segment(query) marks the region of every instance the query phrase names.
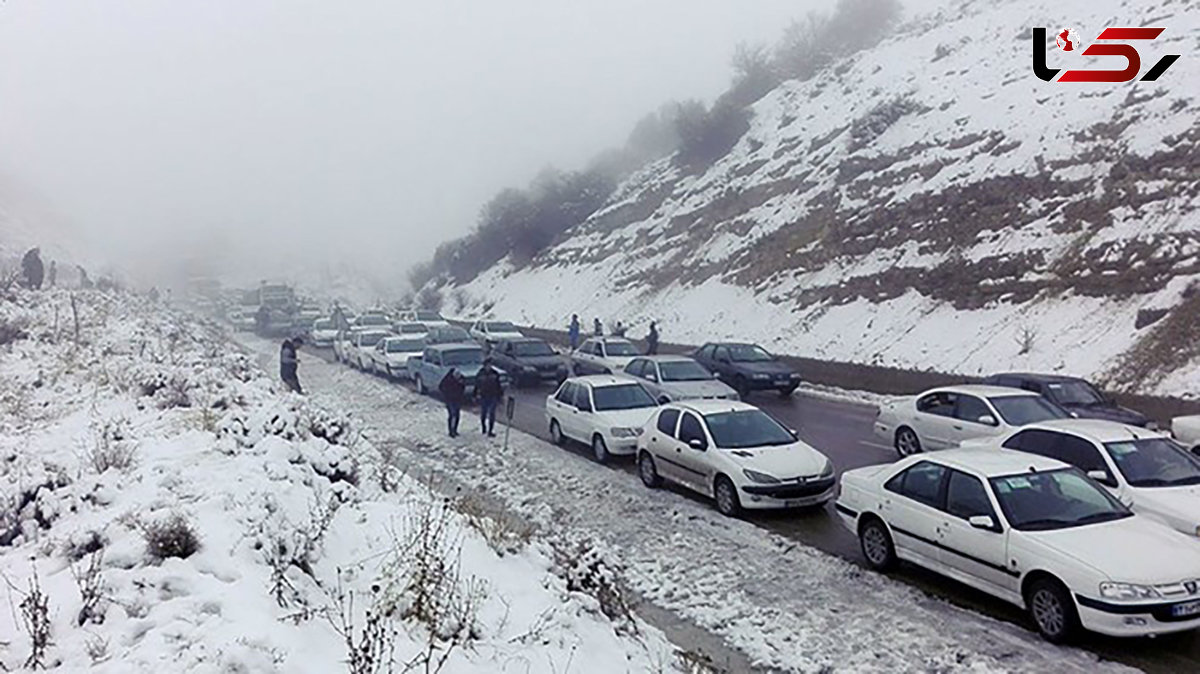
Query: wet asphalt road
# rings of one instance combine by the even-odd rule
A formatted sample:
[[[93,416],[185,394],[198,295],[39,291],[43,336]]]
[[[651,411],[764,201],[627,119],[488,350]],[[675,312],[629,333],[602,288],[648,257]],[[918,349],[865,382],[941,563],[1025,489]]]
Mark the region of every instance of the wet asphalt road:
[[[830,457],[838,472],[864,466],[890,462],[897,458],[895,450],[873,435],[872,426],[877,408],[872,404],[807,395],[799,392],[790,398],[782,398],[773,393],[754,393],[747,401],[764,409],[798,432],[802,439]],[[1114,639],[1089,635],[1080,646],[1106,658],[1154,673],[1200,672],[1200,633],[1192,632],[1151,639]],[[813,511],[750,513],[747,519],[768,530],[862,565],[857,539],[842,527],[831,506]],[[1032,628],[1021,610],[961,584],[908,565],[893,574],[932,595],[990,616]],[[545,399],[552,391],[552,384],[539,387],[516,388],[510,391],[515,401],[512,428],[549,441],[549,431],[545,416]],[[620,470],[629,474],[632,488],[640,488],[632,457],[617,457],[606,467],[597,466],[598,470]],[[332,362],[332,350],[305,347],[304,351]],[[563,450],[590,456],[590,448],[574,445]],[[700,502],[705,499],[685,490],[676,491]],[[464,428],[474,428],[468,411],[464,416]]]

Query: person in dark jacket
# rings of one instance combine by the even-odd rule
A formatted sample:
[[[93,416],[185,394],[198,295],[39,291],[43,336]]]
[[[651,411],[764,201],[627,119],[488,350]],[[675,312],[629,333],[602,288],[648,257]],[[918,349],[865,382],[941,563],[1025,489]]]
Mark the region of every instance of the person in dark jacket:
[[[492,362],[490,358],[487,358],[477,376],[476,385],[477,396],[479,397],[482,432],[490,437],[495,437],[494,428],[497,408],[504,395],[503,383],[499,372],[492,366]]]
[[[456,368],[451,367],[438,386],[447,410],[448,435],[453,438],[458,436],[458,427],[461,414],[461,408],[465,400],[465,380]]]
[[[302,338],[297,337],[292,339],[285,339],[281,345],[280,358],[280,370],[281,378],[288,388],[297,393],[304,394],[298,379],[298,356],[297,351],[303,344]]]
[[[646,340],[647,342],[647,355],[655,355],[658,353],[659,341],[659,334],[655,323],[653,320],[650,324]]]
[[[571,350],[577,349],[580,341],[581,327],[579,319],[577,314],[573,314],[569,325],[568,334],[569,342]]]
[[[593,332],[596,337],[603,336],[603,327],[601,322],[599,318],[595,316],[593,324]]]
[[[47,286],[51,288],[55,287],[57,274],[56,261],[51,260],[47,275]]]
[[[80,265],[75,265],[79,274],[79,287],[83,289],[90,289],[94,287],[93,281],[91,281],[85,268]]]
[[[44,270],[43,263],[40,257],[40,248],[32,248],[22,257],[22,270],[26,280],[26,285],[29,289],[38,290],[41,288],[44,278]]]

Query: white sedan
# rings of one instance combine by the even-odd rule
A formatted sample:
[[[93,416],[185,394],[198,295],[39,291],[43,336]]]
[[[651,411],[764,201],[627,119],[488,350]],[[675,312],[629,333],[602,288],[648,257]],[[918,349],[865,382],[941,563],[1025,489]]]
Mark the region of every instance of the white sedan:
[[[569,367],[574,375],[602,374],[612,374],[622,372],[632,360],[642,355],[635,345],[627,339],[615,337],[594,337],[586,340],[569,355]]]
[[[546,398],[546,412],[551,438],[556,444],[564,445],[569,439],[589,445],[597,462],[604,463],[613,455],[630,455],[636,453],[638,437],[647,421],[657,408],[657,402],[637,381],[622,376],[589,376],[566,379],[556,392]]]
[[[369,371],[372,367],[371,353],[379,342],[393,333],[386,330],[363,329],[351,331],[348,342],[344,347],[344,352],[342,356],[343,361],[360,370]]]
[[[1014,429],[1030,423],[1069,417],[1067,413],[1035,393],[1013,388],[979,385],[964,385],[933,389],[916,396],[902,398],[880,405],[873,429],[880,439],[894,446],[901,457],[926,451],[953,448],[970,439],[1002,436]]]
[[[313,345],[317,347],[326,348],[331,347],[337,337],[339,331],[333,319],[329,318],[318,318],[313,324],[310,334],[310,339]]]
[[[393,378],[408,378],[408,362],[409,358],[423,355],[425,348],[425,341],[419,336],[403,335],[382,338],[368,353],[370,360],[370,369],[373,373]]]
[[[1189,630],[1200,626],[1200,546],[1160,523],[1136,515],[1078,469],[1058,461],[1030,454],[971,448],[909,457],[894,463],[843,472],[836,509],[845,526],[858,537],[867,564],[882,571],[905,559],[1026,609],[1043,638],[1056,643],[1069,640],[1082,628],[1113,636],[1140,636]]]
[[[1156,520],[1194,538],[1200,537],[1200,460],[1163,435],[1143,428],[1098,419],[1063,419],[1034,424],[1021,429],[999,442],[995,447],[1027,452],[1063,461],[1079,468],[1142,516]]]
[[[1192,415],[1190,416],[1183,416],[1172,419],[1171,424],[1171,433],[1175,439],[1194,454],[1200,455],[1200,415]]]
[[[664,478],[715,499],[717,509],[725,515],[735,516],[743,509],[757,509],[820,506],[834,498],[836,481],[832,464],[826,456],[802,441],[768,414],[749,404],[733,401],[704,400],[668,404],[659,410],[638,440],[638,473],[646,487],[656,487]]]
[[[524,336],[516,326],[509,322],[499,321],[477,321],[471,325],[468,331],[472,338],[481,344],[489,348],[502,341],[522,340]]]

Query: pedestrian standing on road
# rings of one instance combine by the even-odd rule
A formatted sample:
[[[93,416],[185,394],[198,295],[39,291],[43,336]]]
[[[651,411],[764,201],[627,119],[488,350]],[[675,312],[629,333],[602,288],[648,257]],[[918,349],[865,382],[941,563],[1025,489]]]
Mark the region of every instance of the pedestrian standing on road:
[[[281,345],[280,358],[280,370],[281,378],[288,388],[298,394],[304,394],[298,379],[298,355],[297,351],[303,344],[302,338],[297,337],[292,339],[285,339]]]
[[[484,360],[483,366],[477,375],[476,386],[477,394],[479,398],[482,432],[490,437],[495,437],[494,429],[497,409],[504,395],[503,383],[499,372],[491,366],[493,361],[489,358]]]
[[[35,247],[29,250],[22,258],[22,270],[26,280],[26,287],[32,290],[40,290],[44,279],[44,270],[43,263],[40,257],[40,249]]]
[[[55,286],[57,274],[56,261],[52,260],[49,266],[47,276],[47,286],[51,288]]]
[[[625,337],[626,332],[626,328],[623,323],[624,322],[617,320],[612,330],[612,334],[617,337]]]
[[[447,420],[449,437],[453,438],[458,436],[458,428],[462,407],[465,397],[465,382],[463,377],[456,368],[451,367],[438,386],[447,410]]]
[[[659,341],[659,334],[655,323],[653,320],[650,324],[647,336],[647,355],[655,355],[658,353]]]
[[[595,316],[593,324],[593,328],[594,336],[603,336],[603,327],[601,322],[599,318]]]
[[[571,320],[568,331],[569,342],[571,350],[577,349],[580,341],[581,325],[577,314],[573,314]]]

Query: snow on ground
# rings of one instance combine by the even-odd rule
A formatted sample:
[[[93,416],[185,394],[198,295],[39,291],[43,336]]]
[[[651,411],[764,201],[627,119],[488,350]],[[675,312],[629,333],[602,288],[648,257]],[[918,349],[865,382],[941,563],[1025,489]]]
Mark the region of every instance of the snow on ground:
[[[134,672],[378,672],[406,669],[467,673],[676,672],[676,652],[660,631],[618,611],[605,593],[614,577],[602,553],[590,548],[569,548],[495,516],[475,502],[444,497],[390,467],[388,449],[372,443],[354,422],[280,389],[214,326],[129,295],[78,294],[79,342],[67,293],[0,297],[0,325],[21,327],[27,336],[0,347],[0,600],[0,672],[43,666],[61,671]]]
[[[668,490],[649,491],[627,472],[600,468],[582,456],[514,431],[506,450],[501,439],[489,440],[478,435],[476,418],[465,412],[459,440],[446,439],[441,406],[406,389],[305,355],[300,374],[314,401],[328,407],[352,411],[375,445],[397,447],[397,461],[415,473],[436,475],[466,491],[482,493],[505,504],[542,530],[579,538],[591,538],[617,556],[628,584],[648,601],[714,633],[762,667],[788,672],[835,671],[872,672],[942,671],[1118,671],[1124,669],[1081,651],[1048,645],[1026,629],[950,606],[906,585],[744,522],[720,517],[708,503]],[[273,361],[275,345],[251,339],[263,362]]]

